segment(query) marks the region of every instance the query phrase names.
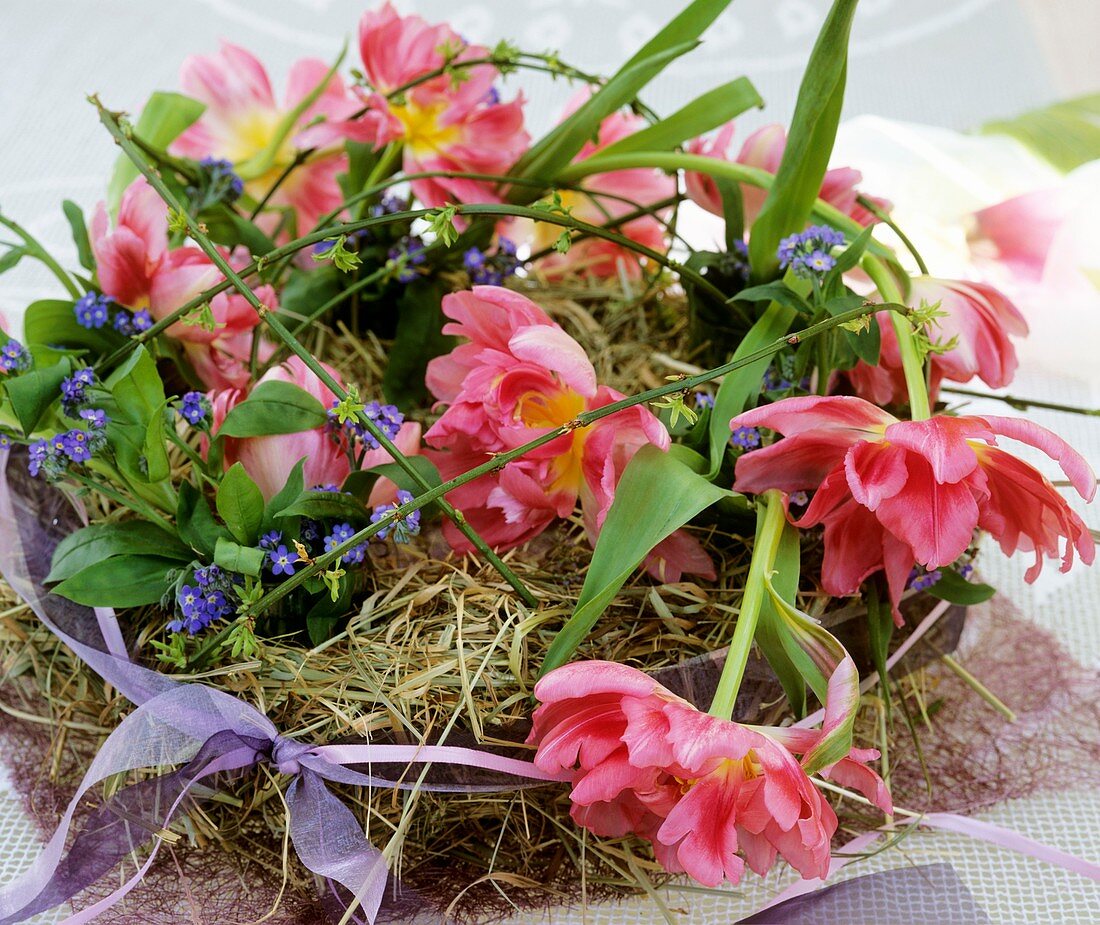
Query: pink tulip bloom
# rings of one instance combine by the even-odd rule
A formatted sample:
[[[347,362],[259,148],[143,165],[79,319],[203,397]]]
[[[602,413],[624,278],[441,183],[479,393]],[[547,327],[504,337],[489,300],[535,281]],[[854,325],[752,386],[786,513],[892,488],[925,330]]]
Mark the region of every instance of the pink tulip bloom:
[[[559,193],[563,206],[570,209],[573,217],[593,225],[604,226],[611,220],[670,198],[676,194],[676,178],[658,170],[638,168],[593,175],[583,181],[585,192],[564,190]],[[643,265],[636,253],[611,242],[596,238],[587,238],[573,243],[566,254],[551,253],[537,263],[539,271],[552,278],[572,273],[598,278],[612,278],[624,274],[631,279],[640,279]],[[587,142],[573,160],[579,162],[645,127],[646,121],[633,113],[616,112],[604,119],[594,140]],[[650,213],[613,229],[629,239],[660,253],[668,250],[667,230],[657,216]],[[561,227],[547,223],[517,221],[511,235],[529,240],[533,253],[551,248],[562,231]],[[568,117],[588,99],[590,91],[584,88],[571,99],[562,115],[562,120]],[[658,215],[668,214],[665,208]]]
[[[857,201],[862,173],[852,168],[843,167],[827,170],[818,196],[863,225],[871,225],[878,219]],[[786,132],[780,124],[773,124],[759,129],[747,138],[734,162],[761,169],[774,174],[778,169],[787,143]],[[685,177],[685,186],[690,198],[704,209],[720,217],[724,215],[721,197],[714,179],[700,172],[688,171]],[[729,148],[734,135],[734,122],[724,125],[713,138],[697,138],[687,145],[690,153],[729,161]],[[745,226],[752,226],[766,199],[767,190],[741,183]],[[889,210],[891,204],[885,200],[870,196],[880,209]]]
[[[216,55],[187,57],[181,69],[180,81],[183,92],[205,104],[207,110],[170,146],[173,153],[198,160],[207,157],[228,160],[238,167],[264,150],[273,139],[284,117],[321,84],[330,66],[318,59],[301,59],[291,67],[284,104],[277,104],[265,67],[247,50],[226,42]],[[301,150],[343,142],[345,137],[361,135],[364,125],[348,121],[363,105],[335,74],[314,102],[298,118],[292,131],[280,146],[269,168],[259,176],[246,178],[245,191],[259,202]],[[303,234],[315,226],[320,216],[337,208],[344,198],[335,177],[347,170],[347,158],[340,146],[319,152],[287,176],[269,202],[271,206],[290,210],[296,215],[298,231]]]
[[[640,671],[611,662],[594,661],[569,664],[549,673],[536,684],[537,708],[528,742],[537,746],[535,765],[549,773],[572,771],[573,820],[599,835],[619,836],[632,832],[652,842],[657,860],[671,872],[685,872],[706,886],[738,882],[746,865],[763,876],[780,854],[806,878],[823,877],[829,867],[831,838],[837,827],[836,816],[810,779],[794,752],[810,752],[837,717],[827,715],[825,729],[788,731],[743,725],[702,713]],[[874,750],[853,750],[849,756],[820,772],[849,782],[887,812],[892,807],[881,778],[864,764],[878,755]],[[847,658],[842,669],[849,675],[854,668]],[[849,697],[843,709],[854,708]]]
[[[579,414],[622,399],[621,393],[596,383],[596,374],[582,347],[529,299],[501,287],[481,286],[444,297],[443,312],[454,321],[444,326],[443,332],[466,339],[448,355],[430,361],[425,379],[429,389],[448,408],[424,436],[435,452],[429,454],[446,480],[575,419]],[[508,549],[532,539],[554,521],[571,515],[579,499],[590,538],[594,540],[610,507],[620,475],[638,448],[651,443],[667,450],[670,437],[657,418],[642,406],[634,406],[586,427],[574,429],[497,471],[453,490],[448,497],[492,546]],[[713,575],[713,566],[694,540],[671,537],[655,551],[667,580],[676,580],[685,569]],[[470,543],[449,522],[443,530],[454,549],[468,553]]]
[[[304,458],[303,477],[305,488],[343,483],[350,471],[346,438],[329,424],[312,430],[297,433],[224,439],[224,465],[226,469],[239,461],[268,501],[280,491],[298,462]],[[297,357],[292,357],[284,363],[267,371],[257,382],[282,381],[297,385],[318,400],[327,410],[337,396]],[[247,389],[230,388],[209,393],[212,406],[212,434],[216,435],[229,412],[248,396]],[[404,422],[394,440],[395,445],[405,456],[416,455],[420,449],[420,424]],[[389,503],[396,497],[396,486],[387,479],[378,479],[368,500],[370,506]],[[360,468],[367,469],[394,461],[386,449],[378,448],[365,452]],[[340,377],[336,370],[326,364],[322,364],[328,373],[339,382]]]
[[[995,416],[937,417],[922,421],[902,421],[859,397],[794,397],[743,413],[731,421],[731,427],[767,427],[784,435],[784,439],[738,458],[734,490],[755,494],[773,488],[788,492],[816,490],[796,527],[824,526],[823,588],[833,596],[855,595],[864,579],[884,570],[897,621],[902,620],[897,608],[911,570],[917,563],[930,570],[950,565],[967,549],[977,528],[991,533],[1007,555],[1019,550],[1033,552],[1036,558],[1025,579],[1035,581],[1045,556],[1062,558],[1062,572],[1071,568],[1075,552],[1087,564],[1094,560],[1094,544],[1087,527],[1043,474],[999,447],[997,437],[1006,437],[1034,446],[1056,460],[1076,490],[1088,501],[1096,494],[1096,477],[1085,459],[1055,434],[1027,420]]]
[[[500,71],[488,64],[464,68],[458,81],[448,74],[423,82],[391,101],[385,95],[443,66],[448,60],[445,50],[458,51],[456,61],[487,57],[490,49],[466,43],[448,24],[430,25],[417,15],[401,16],[388,1],[378,10],[365,12],[360,22],[359,39],[364,72],[376,93],[370,98],[371,110],[384,120],[392,136],[404,141],[404,172],[449,171],[503,175],[527,148],[531,139],[524,128],[522,95],[507,103],[500,102],[494,86]],[[458,178],[436,178],[411,181],[412,192],[425,206],[436,207],[452,202],[500,202],[494,183]]]
[[[1014,304],[997,289],[984,283],[916,277],[912,281],[910,304],[938,304],[944,315],[936,319],[929,333],[934,342],[956,344],[951,350],[930,355],[931,374],[930,395],[934,401],[943,380],[960,383],[968,382],[976,376],[992,388],[1003,388],[1011,383],[1018,365],[1016,352],[1011,336],[1022,337],[1028,334],[1027,322]],[[907,395],[901,359],[893,326],[884,313],[875,316],[880,331],[881,347],[879,362],[873,367],[861,361],[845,374],[856,394],[880,405],[905,402]]]

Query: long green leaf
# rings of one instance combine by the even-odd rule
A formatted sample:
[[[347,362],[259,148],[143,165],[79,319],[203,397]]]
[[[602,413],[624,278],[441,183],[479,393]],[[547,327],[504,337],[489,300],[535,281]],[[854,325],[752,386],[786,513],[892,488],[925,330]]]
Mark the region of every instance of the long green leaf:
[[[223,476],[216,495],[216,506],[219,514],[234,537],[243,545],[254,545],[257,539],[264,512],[264,500],[260,490],[248,475],[241,463],[237,462]]]
[[[72,366],[68,358],[63,357],[51,366],[36,367],[22,374],[4,380],[3,385],[14,412],[22,428],[25,435],[29,436],[36,427],[52,403],[58,399],[61,382],[71,371]]]
[[[674,113],[662,119],[657,123],[623,138],[600,151],[599,156],[644,151],[669,150],[737,117],[749,109],[763,107],[764,101],[748,78],[742,77],[705,93]]]
[[[576,608],[549,648],[541,670],[543,674],[565,663],[590,631],[622,585],[655,546],[708,507],[734,493],[711,484],[676,454],[664,452],[654,446],[645,446],[635,455],[621,477],[614,501],[602,527]]]
[[[755,280],[769,279],[778,267],[777,249],[782,236],[802,230],[808,221],[831,155],[844,97],[848,41],[857,0],[835,0],[812,52],[800,89],[785,150],[773,185],[753,226],[749,247],[750,263]]]
[[[134,130],[136,135],[155,148],[166,149],[170,144],[202,115],[205,105],[197,100],[174,92],[156,91],[149,98],[138,119]],[[108,185],[107,200],[111,215],[116,214],[123,193],[128,185],[137,177],[139,172],[129,158],[122,153],[117,160]]]
[[[62,581],[89,567],[115,556],[148,554],[153,549],[158,556],[183,561],[191,560],[191,551],[170,534],[153,523],[137,520],[113,523],[95,524],[80,529],[64,538],[54,552],[51,569],[45,581],[51,583]]]
[[[83,213],[79,205],[72,201],[65,199],[62,204],[62,209],[71,229],[74,243],[77,249],[79,262],[84,269],[91,270],[95,269],[95,262]]]
[[[780,682],[796,716],[801,717],[806,713],[806,685],[802,674],[788,653],[783,641],[784,635],[790,635],[770,596],[766,596],[763,601],[755,636],[755,640]],[[775,574],[772,580],[772,588],[787,602],[793,604],[799,581],[800,567],[800,535],[797,529],[788,524],[784,527],[774,564]]]
[[[726,445],[730,437],[729,420],[747,408],[760,391],[763,379],[772,358],[763,358],[726,376],[718,389],[710,420],[710,478],[716,476],[721,466]],[[792,309],[773,302],[746,335],[733,354],[733,360],[746,356],[768,345],[786,333],[796,314]]]
[[[155,555],[118,555],[87,567],[57,585],[52,592],[73,601],[90,606],[131,607],[157,603],[168,589],[168,572],[181,566],[179,561]]]
[[[1067,172],[1090,161],[1100,158],[1100,92],[1059,103],[1023,114],[1013,119],[989,122],[980,129],[986,134],[1007,134],[1026,145],[1061,171]]]
[[[65,348],[88,349],[99,355],[110,353],[124,343],[125,338],[110,326],[97,329],[84,328],[75,318],[73,300],[37,300],[27,307],[24,322],[26,343],[56,346]]]

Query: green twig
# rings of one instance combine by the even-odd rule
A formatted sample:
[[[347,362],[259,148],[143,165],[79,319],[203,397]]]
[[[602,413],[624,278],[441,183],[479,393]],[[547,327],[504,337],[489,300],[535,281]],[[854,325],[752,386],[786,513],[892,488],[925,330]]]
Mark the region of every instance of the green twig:
[[[35,237],[14,221],[0,214],[0,225],[6,227],[22,239],[28,255],[38,260],[45,265],[62,284],[74,299],[78,299],[84,294],[71,278]]]

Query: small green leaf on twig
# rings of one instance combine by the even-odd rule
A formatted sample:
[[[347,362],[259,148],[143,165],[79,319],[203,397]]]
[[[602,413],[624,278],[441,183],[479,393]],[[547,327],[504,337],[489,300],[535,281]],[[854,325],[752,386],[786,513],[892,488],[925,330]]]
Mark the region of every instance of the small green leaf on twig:
[[[450,204],[442,209],[426,214],[425,218],[429,223],[429,229],[444,245],[449,247],[457,241],[459,233],[454,224],[454,220],[457,213],[457,206]]]

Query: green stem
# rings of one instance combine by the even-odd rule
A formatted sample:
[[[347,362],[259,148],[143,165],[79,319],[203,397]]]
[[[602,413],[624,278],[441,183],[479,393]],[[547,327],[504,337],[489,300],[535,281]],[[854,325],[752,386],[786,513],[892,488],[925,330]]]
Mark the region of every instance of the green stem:
[[[72,279],[41,244],[28,232],[14,221],[0,214],[0,224],[9,229],[22,239],[29,255],[37,259],[47,267],[62,284],[74,299],[78,299],[84,294]]]
[[[781,492],[773,489],[764,492],[765,508],[761,524],[753,548],[752,558],[734,632],[715,694],[709,710],[710,715],[731,720],[737,696],[751,650],[761,609],[767,593],[766,583],[773,568],[786,520]]]
[[[104,495],[122,506],[131,510],[148,520],[155,523],[170,534],[175,535],[176,529],[150,506],[133,498],[129,498],[112,487],[80,473],[70,471],[67,476],[80,484]]]
[[[917,348],[913,326],[907,317],[894,313],[890,317],[897,338],[910,405],[911,420],[925,420],[931,417],[930,401],[922,358]],[[904,296],[888,269],[878,260],[868,255],[861,264],[885,301],[900,303],[904,301]]]
[[[631,407],[692,389],[770,356],[787,346],[812,338],[847,322],[882,311],[884,306],[868,303],[863,307],[843,313],[791,334],[784,335],[771,343],[743,357],[696,375],[676,380],[578,415],[573,421],[545,433],[526,444],[496,456],[491,460],[419,495],[411,501],[396,508],[382,520],[360,531],[336,548],[316,558],[315,563],[299,571],[269,592],[248,610],[248,614],[254,615],[268,608],[287,595],[295,588],[337,561],[346,551],[368,539],[380,530],[461,486],[495,470],[564,435]]]
[[[209,239],[159,176],[141,158],[139,150],[127,138],[115,116],[96,102],[101,120],[126,154],[169,207],[187,221],[189,235],[232,285],[241,294],[279,339],[342,401],[348,397],[348,393],[290,333],[281,320],[265,306]],[[537,606],[538,601],[522,582],[466,521],[462,514],[442,498],[438,505],[460,531],[497,570],[529,606]],[[427,490],[432,486],[416,466],[397,448],[381,428],[362,411],[356,417],[379,444],[420,488]]]
[[[1022,397],[981,392],[953,386],[943,386],[941,391],[952,394],[982,399],[996,400],[1008,405],[1014,409],[1023,411],[1032,408],[1036,408],[1095,417],[1100,417],[1100,408],[1086,408]]]

